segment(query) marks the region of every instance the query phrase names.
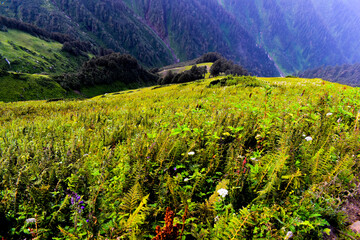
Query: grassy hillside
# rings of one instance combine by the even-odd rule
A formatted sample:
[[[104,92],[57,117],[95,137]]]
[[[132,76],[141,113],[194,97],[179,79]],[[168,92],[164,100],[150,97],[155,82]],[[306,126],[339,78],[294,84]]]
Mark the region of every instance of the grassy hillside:
[[[213,79],[189,83],[108,94],[84,101],[58,102],[22,102],[11,104],[0,103],[0,219],[1,223],[0,236],[10,239],[38,238],[43,239],[151,239],[164,228],[163,239],[285,239],[291,235],[296,239],[319,239],[334,230],[342,237],[356,235],[347,229],[348,221],[342,210],[349,198],[358,199],[360,193],[355,191],[359,178],[360,136],[359,127],[360,93],[359,89],[326,82],[320,79],[274,78],[252,79],[249,83],[246,78],[237,78],[227,82],[226,86],[208,86]],[[166,224],[164,218],[167,211]]]
[[[46,41],[21,31],[9,29],[7,32],[0,31],[0,68],[12,71],[17,71],[25,73],[40,73],[44,72],[51,73],[59,73],[77,70],[86,59],[85,57],[76,57],[68,53],[61,51],[63,45],[57,42],[51,41]],[[6,59],[7,59],[10,63],[9,65]]]
[[[68,92],[67,92],[57,83],[47,75],[31,74],[5,73],[0,73],[0,101],[7,102],[30,100],[52,99],[57,98],[64,98],[75,97]]]

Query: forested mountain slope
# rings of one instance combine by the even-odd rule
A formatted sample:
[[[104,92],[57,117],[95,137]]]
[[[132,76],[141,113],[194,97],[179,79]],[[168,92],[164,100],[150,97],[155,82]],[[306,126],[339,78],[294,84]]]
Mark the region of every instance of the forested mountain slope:
[[[336,0],[332,1],[318,0],[262,0],[258,1],[246,0],[242,1],[232,0],[218,0],[219,4],[236,18],[241,25],[256,39],[257,43],[266,49],[282,71],[288,73],[324,65],[333,65],[345,63],[353,63],[360,60],[360,42],[358,41],[360,34],[359,28],[360,18],[356,10],[358,2],[351,0],[344,1]]]
[[[324,66],[313,69],[309,69],[298,73],[297,75],[301,77],[312,78],[321,78],[330,81],[348,85],[353,86],[360,87],[360,64],[358,63],[356,64],[347,64],[335,66],[330,66],[324,67]]]
[[[19,1],[15,0],[5,1],[5,3],[0,10],[0,14],[19,19],[23,21],[33,23],[50,31],[57,31],[73,35],[82,40],[87,40],[107,48],[124,53],[130,53],[146,66],[161,66],[170,64],[180,60],[182,61],[192,59],[210,51],[217,51],[239,63],[255,74],[267,76],[276,76],[278,72],[264,50],[257,46],[252,37],[237,23],[235,19],[217,5],[216,0],[202,1],[179,0],[175,2],[170,0],[136,1],[106,0],[108,1],[62,0],[47,1],[43,0],[32,1],[28,0]]]

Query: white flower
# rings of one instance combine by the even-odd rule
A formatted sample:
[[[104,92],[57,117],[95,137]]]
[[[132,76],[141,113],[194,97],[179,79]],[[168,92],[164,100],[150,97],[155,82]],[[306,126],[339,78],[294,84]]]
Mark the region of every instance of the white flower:
[[[214,219],[215,222],[219,221],[220,217],[218,216],[217,215]]]
[[[29,218],[25,220],[27,224],[28,223],[35,223],[36,221],[36,219],[34,218]]]
[[[285,240],[291,239],[293,237],[293,233],[290,231],[288,231],[284,239]]]
[[[330,116],[334,114],[330,112],[326,114],[326,116]]]
[[[195,155],[195,153],[196,152],[192,151],[187,154],[189,155]]]
[[[221,188],[223,189],[220,189],[217,191],[219,195],[223,198],[225,198],[228,194],[228,190]]]
[[[313,138],[309,136],[304,139],[307,141],[312,141],[313,139]]]
[[[184,181],[185,182],[189,181],[190,179],[189,178],[185,178]]]

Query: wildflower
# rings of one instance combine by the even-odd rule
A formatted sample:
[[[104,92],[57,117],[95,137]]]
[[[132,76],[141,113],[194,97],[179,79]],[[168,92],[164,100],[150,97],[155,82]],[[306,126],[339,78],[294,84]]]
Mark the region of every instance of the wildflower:
[[[326,116],[330,116],[334,114],[330,112],[326,114]]]
[[[89,219],[87,219],[86,222],[89,223]]]
[[[191,155],[189,156],[194,155],[195,155],[195,152],[193,151],[189,152],[188,155]]]
[[[221,188],[223,189],[220,189],[217,191],[219,195],[223,198],[225,198],[228,194],[228,190]]]
[[[288,231],[284,239],[285,240],[291,239],[293,237],[293,233],[290,231]]]
[[[84,154],[83,157],[89,156],[89,154]]]
[[[184,181],[185,182],[189,181],[190,179],[189,178],[185,178]]]
[[[215,222],[219,221],[220,217],[218,216],[217,215],[214,219]]]
[[[174,167],[174,171],[178,170],[176,169],[178,168]]]
[[[25,220],[27,224],[28,223],[35,223],[36,221],[36,219],[34,218],[29,218]]]
[[[309,136],[304,139],[307,141],[312,141],[313,139],[313,138]]]

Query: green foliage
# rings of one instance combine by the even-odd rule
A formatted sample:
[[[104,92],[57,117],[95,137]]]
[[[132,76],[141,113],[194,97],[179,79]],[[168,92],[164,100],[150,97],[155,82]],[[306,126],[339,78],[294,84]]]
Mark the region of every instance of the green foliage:
[[[112,89],[111,92],[118,91],[141,86],[148,86],[156,83],[158,77],[155,75],[147,71],[140,65],[138,63],[136,59],[129,55],[116,53],[113,53],[108,55],[94,58],[84,63],[82,67],[76,73],[62,75],[55,78],[57,82],[66,89],[75,89],[79,90],[83,88],[86,90],[90,90],[91,95],[98,93],[97,95],[105,93],[100,91],[103,89]]]
[[[225,87],[207,87],[213,79],[180,85],[175,85],[109,94],[82,101],[0,103],[0,217],[1,223],[0,236],[9,239],[31,238],[50,239],[153,239],[156,226],[163,226],[165,211],[169,206],[174,212],[173,224],[181,227],[182,238],[211,239],[284,239],[289,231],[297,239],[318,239],[331,227],[354,236],[346,227],[347,223],[341,207],[349,195],[355,196],[354,183],[357,179],[359,170],[359,127],[360,93],[358,89],[317,80],[290,78],[244,78],[231,82],[238,77],[229,77],[230,84]],[[257,83],[248,87],[245,80],[251,79]]]

